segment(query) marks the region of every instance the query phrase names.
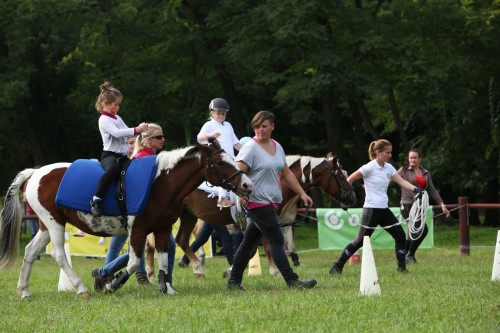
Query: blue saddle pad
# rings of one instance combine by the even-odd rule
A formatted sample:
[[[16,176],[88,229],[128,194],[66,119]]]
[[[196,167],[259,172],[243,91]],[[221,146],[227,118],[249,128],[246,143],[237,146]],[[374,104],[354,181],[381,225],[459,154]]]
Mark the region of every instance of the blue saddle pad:
[[[100,163],[94,160],[80,159],[72,163],[64,175],[58,190],[56,197],[56,205],[62,207],[90,213],[90,202],[95,192],[98,182],[104,171]],[[156,156],[150,156],[131,160],[125,176],[126,204],[128,215],[139,215],[143,213],[146,208],[150,193],[157,169],[156,160]],[[107,191],[103,199],[102,214],[110,216],[121,215],[115,193],[115,182],[114,182]]]

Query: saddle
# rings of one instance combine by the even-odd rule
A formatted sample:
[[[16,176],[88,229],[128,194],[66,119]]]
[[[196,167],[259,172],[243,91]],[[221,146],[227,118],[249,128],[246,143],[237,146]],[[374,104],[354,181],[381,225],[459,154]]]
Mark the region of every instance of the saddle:
[[[115,181],[106,192],[103,199],[102,214],[108,216],[120,216],[125,212],[129,215],[141,215],[146,209],[152,185],[154,181],[157,169],[156,156],[150,156],[131,160],[127,170],[120,173],[120,178],[123,178],[123,182]],[[94,160],[80,159],[71,164],[63,177],[56,196],[56,206],[81,211],[90,214],[90,202],[97,186],[97,184],[104,171],[99,162]],[[117,186],[120,189],[122,201],[115,193]],[[119,202],[124,203],[121,208]]]

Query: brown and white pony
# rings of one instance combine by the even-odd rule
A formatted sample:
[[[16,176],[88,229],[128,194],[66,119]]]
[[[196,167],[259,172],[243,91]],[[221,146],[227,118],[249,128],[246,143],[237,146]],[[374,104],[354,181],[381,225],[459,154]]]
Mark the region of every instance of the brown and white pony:
[[[319,158],[307,156],[289,155],[287,159],[287,164],[305,191],[313,187],[318,187],[337,201],[344,207],[351,207],[356,201],[355,193],[347,181],[347,173],[342,169],[337,157]],[[203,278],[205,274],[202,263],[189,246],[189,239],[198,219],[213,224],[225,225],[235,223],[231,215],[230,209],[220,209],[216,206],[217,198],[208,197],[206,192],[196,189],[184,199],[182,211],[180,217],[180,227],[176,237],[176,242],[190,259],[195,277]],[[279,209],[280,224],[284,225],[283,229],[288,252],[296,253],[295,244],[291,225],[295,220],[297,212],[297,203],[300,197],[287,186],[286,182],[282,182],[283,200]],[[276,275],[278,271],[271,257],[268,241],[263,239],[264,247],[268,258],[270,274]],[[147,270],[149,275],[153,275],[153,251],[147,251]]]
[[[18,283],[17,291],[23,299],[31,295],[28,286],[32,266],[38,255],[48,243],[52,242],[52,257],[61,267],[75,288],[78,295],[89,296],[88,291],[82,281],[69,264],[64,251],[64,238],[65,224],[70,223],[86,233],[105,237],[123,234],[129,232],[130,240],[130,258],[125,272],[118,284],[118,288],[110,290],[107,284],[106,289],[113,291],[119,288],[138,267],[141,254],[145,247],[146,237],[150,232],[154,234],[158,257],[160,290],[165,294],[169,289],[165,280],[168,261],[167,249],[172,227],[181,212],[183,199],[206,180],[215,185],[225,187],[240,196],[248,197],[253,183],[237,169],[232,158],[215,144],[207,146],[198,144],[194,146],[159,153],[156,158],[157,170],[145,212],[141,215],[128,217],[127,222],[128,226],[127,230],[121,225],[120,216],[110,216],[94,217],[90,214],[56,206],[55,198],[63,176],[70,164],[66,163],[58,163],[45,166],[39,169],[26,169],[18,174],[8,190],[3,208],[0,214],[1,241],[0,256],[0,268],[10,268],[17,258],[19,249],[19,238],[22,216],[18,192],[22,187],[23,183],[29,180],[26,192],[27,200],[41,221],[40,230],[32,241],[27,245]],[[117,277],[110,285],[117,285]]]

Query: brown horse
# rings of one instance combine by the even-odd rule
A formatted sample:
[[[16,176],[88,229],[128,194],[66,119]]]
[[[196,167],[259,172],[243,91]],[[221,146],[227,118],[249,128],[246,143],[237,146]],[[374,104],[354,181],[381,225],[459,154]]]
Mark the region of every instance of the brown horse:
[[[127,269],[106,286],[107,291],[115,291],[125,283],[131,273],[136,271],[148,234],[153,232],[158,255],[160,291],[168,293],[168,287],[164,277],[167,271],[168,257],[167,253],[169,237],[172,227],[181,212],[183,199],[205,180],[233,191],[238,195],[248,197],[252,187],[251,181],[235,167],[234,160],[216,144],[207,146],[197,145],[158,154],[156,158],[157,170],[146,209],[142,215],[127,217],[127,230],[121,224],[120,216],[104,216],[97,218],[87,213],[56,206],[55,198],[63,176],[70,164],[66,163],[51,164],[38,169],[27,169],[19,173],[10,187],[5,198],[5,204],[0,215],[1,240],[0,257],[0,267],[5,268],[12,266],[17,258],[19,247],[19,238],[22,216],[18,192],[24,182],[29,180],[26,192],[28,201],[42,222],[39,231],[33,240],[27,245],[19,279],[17,289],[22,298],[30,296],[28,285],[32,266],[38,255],[48,243],[52,241],[52,256],[66,274],[79,295],[88,296],[88,291],[80,278],[68,263],[64,249],[64,230],[67,222],[90,234],[104,237],[124,234],[128,230],[130,238],[130,256]]]
[[[305,191],[313,187],[318,187],[335,199],[344,207],[350,207],[356,202],[356,195],[346,179],[347,173],[341,168],[337,157],[319,158],[293,155],[287,157],[287,163],[290,168]],[[193,267],[194,275],[198,278],[204,278],[203,264],[189,247],[189,238],[198,218],[206,222],[213,224],[225,225],[235,223],[231,215],[230,209],[220,209],[216,206],[217,198],[209,198],[204,191],[197,189],[184,199],[183,208],[180,217],[180,227],[176,237],[176,242],[188,256]],[[296,217],[297,203],[300,198],[283,181],[282,185],[283,199],[279,209],[280,223],[285,226],[293,223]],[[285,238],[288,242],[288,250],[295,251],[291,225],[282,228],[285,233]],[[277,274],[277,269],[271,258],[267,242],[264,238],[264,243],[270,266],[270,271],[273,275]],[[152,252],[147,252],[148,262],[148,273],[152,275]]]

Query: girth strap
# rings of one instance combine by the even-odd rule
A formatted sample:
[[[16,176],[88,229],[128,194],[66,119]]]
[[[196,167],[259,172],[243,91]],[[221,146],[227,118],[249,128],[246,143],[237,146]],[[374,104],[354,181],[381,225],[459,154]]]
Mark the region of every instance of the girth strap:
[[[128,216],[126,204],[126,200],[125,177],[126,171],[130,163],[130,159],[124,157],[120,157],[117,159],[118,163],[120,172],[116,182],[115,189],[115,195],[118,202],[118,207],[120,208],[121,216],[121,223],[124,229],[127,230],[127,216]]]

